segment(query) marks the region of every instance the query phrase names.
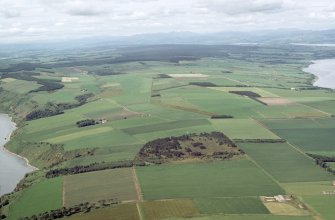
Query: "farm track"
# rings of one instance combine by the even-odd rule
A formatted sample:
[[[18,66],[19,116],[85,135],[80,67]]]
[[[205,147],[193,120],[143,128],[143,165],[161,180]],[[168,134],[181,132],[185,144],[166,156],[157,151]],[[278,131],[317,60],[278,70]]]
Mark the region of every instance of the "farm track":
[[[133,167],[132,170],[132,176],[136,192],[137,197],[137,201],[143,201],[141,190],[140,186],[136,173],[135,167]]]

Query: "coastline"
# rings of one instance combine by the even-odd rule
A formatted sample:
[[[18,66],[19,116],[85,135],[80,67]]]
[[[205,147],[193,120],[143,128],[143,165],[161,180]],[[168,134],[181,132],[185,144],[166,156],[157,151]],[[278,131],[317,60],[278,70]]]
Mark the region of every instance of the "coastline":
[[[13,130],[8,134],[6,138],[6,142],[3,147],[2,145],[1,148],[1,150],[20,159],[25,161],[25,165],[33,170],[31,172],[38,170],[40,170],[32,165],[31,165],[29,160],[27,158],[17,154],[13,152],[12,152],[5,147],[5,145],[7,143],[10,141],[12,135],[18,128],[16,123],[14,122],[12,117],[7,114],[3,113],[0,113],[1,114],[8,115],[8,116],[12,122],[14,127],[13,126]]]
[[[314,60],[310,61],[308,65],[304,66],[302,69],[302,71],[313,76],[313,80],[311,82],[314,87],[316,87],[328,89],[335,90],[335,84],[333,85],[324,85],[324,79],[327,77],[322,72],[325,70],[318,70],[312,69],[313,67],[311,66],[316,65],[320,65],[320,62],[322,62],[330,60],[334,62],[335,62],[335,58],[331,59],[326,59]],[[334,74],[335,76],[335,71]]]

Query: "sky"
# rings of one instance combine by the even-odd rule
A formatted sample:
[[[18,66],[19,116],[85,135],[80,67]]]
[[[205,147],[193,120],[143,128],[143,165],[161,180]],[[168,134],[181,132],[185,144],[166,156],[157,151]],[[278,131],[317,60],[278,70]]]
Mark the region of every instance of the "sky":
[[[60,40],[102,36],[123,36],[147,33],[170,32],[197,32],[201,33],[231,31],[248,31],[268,29],[295,28],[312,30],[329,29],[335,28],[335,0],[330,0],[0,0],[0,42],[3,43]]]

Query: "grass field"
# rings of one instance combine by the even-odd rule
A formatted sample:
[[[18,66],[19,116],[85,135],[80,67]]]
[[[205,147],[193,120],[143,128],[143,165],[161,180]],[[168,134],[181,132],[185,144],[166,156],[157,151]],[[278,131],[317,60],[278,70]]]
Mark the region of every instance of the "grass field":
[[[40,182],[35,184],[22,192],[20,196],[13,205],[10,206],[9,215],[8,219],[13,220],[20,219],[18,218],[33,216],[31,215],[42,213],[51,210],[57,209],[62,207],[62,187],[63,179],[61,177],[48,180],[44,180]]]
[[[253,160],[269,173],[276,179],[281,182],[308,182],[315,181],[332,180],[333,176],[325,171],[315,164],[313,160],[297,150],[292,146],[285,143],[244,143],[239,145]]]
[[[194,200],[196,205],[202,214],[269,214],[269,212],[258,197],[241,197],[237,198],[198,198]]]
[[[276,183],[259,169],[252,163],[252,162],[245,160],[235,160],[223,162],[204,163],[168,165],[164,165],[148,167],[138,167],[137,172],[143,195],[145,199],[161,199],[184,198],[195,198],[200,197],[204,198],[213,197],[234,197],[251,196],[270,195],[283,194],[284,192]]]
[[[216,120],[211,120],[211,122],[215,128],[221,131],[226,134],[229,138],[234,139],[278,139],[280,138],[263,126],[256,121],[252,119],[214,119]]]
[[[261,45],[255,46],[200,46],[164,46],[109,48],[65,52],[58,51],[35,57],[21,55],[0,61],[1,67],[10,68],[23,63],[52,68],[35,68],[36,78],[59,81],[64,87],[53,91],[27,92],[40,87],[36,82],[10,78],[0,79],[0,108],[7,112],[13,113],[19,128],[8,145],[10,149],[25,156],[40,169],[34,184],[11,197],[11,204],[9,208],[9,219],[14,219],[84,202],[94,202],[99,200],[117,198],[128,203],[66,218],[72,220],[105,219],[137,220],[156,219],[192,219],[263,220],[312,220],[312,216],[287,216],[294,214],[307,214],[284,204],[266,204],[273,214],[260,201],[259,196],[290,195],[305,202],[309,208],[326,220],[333,219],[334,196],[321,194],[333,191],[332,181],[334,177],[316,165],[305,153],[313,153],[328,156],[335,156],[334,143],[335,121],[331,114],[335,114],[335,93],[330,90],[312,88],[312,76],[303,72],[301,68],[316,57],[329,57],[333,49],[288,46],[282,47]],[[163,164],[92,172],[66,176],[46,180],[42,178],[49,169],[66,168],[95,163],[132,160],[146,142],[159,138],[212,131],[221,131],[231,139],[242,139],[246,142],[239,145],[247,154],[243,156],[237,156],[230,160],[209,162],[188,160]],[[64,114],[28,121],[24,120],[25,115],[36,109],[44,109],[47,102],[58,103],[77,103],[76,97],[86,93],[94,94],[84,105],[66,110]],[[265,98],[269,106],[248,97],[231,93],[231,91],[252,91]],[[85,119],[106,119],[106,123],[78,128],[75,123]],[[285,139],[288,143],[247,143],[247,139]],[[229,119],[212,119],[212,115],[233,116]],[[59,155],[67,161],[51,161]],[[60,82],[65,77],[77,79],[64,82]],[[38,142],[48,142],[59,145],[57,147]],[[7,74],[23,74],[24,70]],[[139,187],[134,174],[138,173]],[[220,150],[212,146],[207,149]],[[166,78],[170,75],[176,78]]]
[[[99,171],[88,173],[73,175],[64,177],[64,193],[65,197],[64,200],[66,206],[72,206],[80,203],[87,202],[92,202],[101,200],[106,199],[111,199],[116,198],[122,201],[132,200],[136,200],[136,191],[134,186],[132,170],[129,168],[125,168],[121,169],[117,169],[111,170]]]
[[[72,220],[91,220],[95,219],[112,220],[140,220],[140,219],[136,205],[136,203],[129,203],[125,204],[117,205],[116,207],[106,208],[100,210],[96,210],[91,212],[87,214],[78,215],[70,217],[63,219]]]
[[[248,214],[246,215],[216,215],[200,217],[192,218],[194,220],[258,220],[262,219],[267,220],[313,220],[314,218],[310,216],[281,216],[262,214],[251,214],[253,215]],[[171,218],[168,220],[181,220],[183,219],[181,218]],[[185,220],[189,218],[185,218],[182,220]]]
[[[141,202],[139,205],[143,219],[148,220],[154,220],[165,219],[173,217],[192,217],[198,215],[198,211],[194,204],[191,200],[184,199],[180,200],[175,200],[153,201],[149,201]]]
[[[300,195],[304,196],[307,195],[321,195],[323,191],[332,191],[334,190],[334,186],[332,185],[332,181],[323,181],[319,182],[303,182],[287,183],[281,184],[286,191],[291,194]]]
[[[321,217],[325,220],[333,220],[335,215],[335,211],[334,207],[335,201],[335,196],[333,195],[317,195],[313,196],[303,196],[303,201],[305,202],[312,207],[312,209],[316,211],[317,213],[321,215]]]
[[[297,146],[306,152],[313,152],[317,153],[319,151],[334,151],[333,139],[333,135],[335,132],[335,128],[334,119],[317,119],[313,120],[309,119],[300,119],[296,120],[267,120],[263,121],[273,132],[277,134],[281,137],[287,140],[291,143]]]

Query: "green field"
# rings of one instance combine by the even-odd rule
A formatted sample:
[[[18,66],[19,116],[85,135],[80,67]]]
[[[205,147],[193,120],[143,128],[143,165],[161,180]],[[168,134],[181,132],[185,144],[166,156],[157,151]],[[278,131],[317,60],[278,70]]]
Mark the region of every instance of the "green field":
[[[333,220],[335,215],[334,205],[335,201],[335,196],[333,195],[317,195],[313,196],[303,196],[303,200],[309,205],[311,206],[313,210],[317,212],[324,220]]]
[[[74,205],[86,202],[94,202],[105,199],[117,199],[121,201],[133,200],[137,200],[136,193],[135,186],[134,186],[132,169],[128,168],[119,169],[100,171],[93,172],[68,176],[64,177],[64,185],[65,205],[69,207]]]
[[[211,122],[215,127],[216,129],[220,130],[228,136],[229,138],[234,139],[280,139],[279,137],[263,126],[255,120],[249,119],[223,119],[219,120],[218,119],[214,120],[211,120]]]
[[[151,219],[174,219],[281,220],[311,220],[315,214],[323,220],[333,219],[334,196],[327,195],[334,190],[332,183],[334,176],[317,166],[308,153],[335,157],[334,139],[335,129],[335,94],[333,90],[313,87],[313,76],[302,71],[312,60],[333,56],[334,48],[318,47],[300,47],[292,45],[181,45],[168,45],[116,47],[112,46],[75,49],[12,53],[4,51],[0,60],[0,110],[11,114],[18,128],[7,145],[8,149],[27,158],[38,170],[22,179],[24,189],[4,197],[10,201],[10,205],[4,207],[3,212],[12,219],[88,202],[94,203],[100,200],[119,199],[122,204],[72,216],[64,219],[77,220],[100,219],[142,220]],[[197,152],[210,152],[207,159],[199,157],[171,161],[163,160],[163,164],[144,163],[138,155],[145,143],[161,138],[151,149],[150,155],[157,156],[158,148],[175,147],[176,158],[188,151],[184,146],[178,146],[172,137],[170,144],[163,141],[172,136],[185,138],[196,147],[203,140],[206,146]],[[215,155],[224,155],[222,143],[214,146],[212,140],[194,139],[189,134],[209,133],[213,131],[222,132],[247,154],[220,158]],[[303,203],[309,210],[282,203],[265,204],[279,210],[271,214],[259,196],[292,195],[296,203]],[[123,164],[133,162],[142,166],[102,170],[90,170],[114,163]],[[253,92],[260,95],[264,102],[233,91]],[[79,128],[76,123],[87,119],[98,123]],[[60,177],[45,179],[46,173],[51,170]],[[310,216],[287,216],[296,213]],[[329,166],[335,169],[334,163],[328,162]],[[47,82],[43,88],[41,82]],[[29,92],[36,89],[43,91]]]
[[[244,143],[239,145],[253,160],[280,182],[307,182],[329,180],[329,181],[333,179],[333,176],[315,164],[315,162],[310,158],[290,145],[285,143]]]
[[[281,137],[287,140],[292,144],[297,146],[306,152],[315,152],[316,154],[320,151],[334,151],[334,147],[333,140],[334,140],[333,135],[335,131],[334,119],[304,119],[290,120],[285,119],[281,120],[265,120],[263,121],[273,132],[277,134]]]
[[[285,192],[270,178],[262,171],[256,167],[253,163],[247,160],[231,160],[233,161],[206,163],[198,163],[171,165],[165,165],[146,167],[138,167],[137,172],[143,194],[145,199],[161,199],[184,198],[194,198],[201,197],[205,198],[212,197],[238,197],[249,196],[272,195],[281,194]]]
[[[10,206],[9,213],[9,218],[14,220],[18,219],[22,217],[28,217],[33,215],[60,208],[62,207],[62,188],[63,178],[53,178],[55,179],[45,180],[35,184],[22,192],[19,197],[14,204]]]

